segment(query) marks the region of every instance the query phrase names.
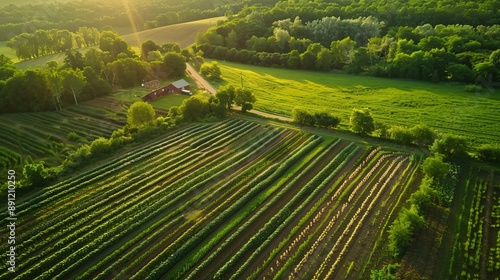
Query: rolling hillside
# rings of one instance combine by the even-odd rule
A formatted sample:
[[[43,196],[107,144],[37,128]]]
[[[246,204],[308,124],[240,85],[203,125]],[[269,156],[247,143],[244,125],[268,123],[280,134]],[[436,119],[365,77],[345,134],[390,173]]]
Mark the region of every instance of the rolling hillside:
[[[216,25],[217,21],[226,18],[224,17],[216,17],[207,19],[172,25],[151,29],[121,36],[131,47],[139,47],[145,40],[151,40],[160,45],[166,43],[177,42],[182,49],[194,43],[197,33],[208,31],[207,30],[211,27]]]

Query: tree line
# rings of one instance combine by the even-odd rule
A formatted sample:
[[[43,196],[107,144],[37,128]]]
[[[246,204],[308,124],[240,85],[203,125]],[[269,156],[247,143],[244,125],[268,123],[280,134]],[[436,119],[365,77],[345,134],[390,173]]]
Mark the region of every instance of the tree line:
[[[334,69],[346,70],[352,73],[366,72],[375,76],[395,78],[407,78],[437,82],[444,81],[467,83],[480,82],[489,86],[500,84],[500,25],[474,27],[469,25],[435,25],[425,24],[414,27],[402,26],[389,29],[385,35],[381,35],[382,25],[375,17],[368,17],[342,20],[336,17],[325,17],[320,20],[303,23],[299,17],[274,21],[273,26],[265,27],[262,13],[252,13],[246,16],[239,17],[213,28],[197,37],[198,48],[208,57],[263,66],[284,67],[292,69],[322,70],[327,71]]]
[[[100,30],[107,26],[111,26],[115,28],[128,27],[134,30],[141,30],[173,24],[230,14],[239,12],[246,5],[252,5],[258,2],[267,5],[274,5],[278,0],[269,0],[261,1],[253,0],[235,1],[195,0],[179,1],[175,0],[159,1],[149,1],[129,0],[126,5],[121,1],[103,1],[92,0],[88,1],[73,1],[23,5],[9,5],[0,10],[0,41],[5,41],[20,34],[33,32],[37,30],[66,29],[73,33],[83,26],[94,27]]]
[[[12,38],[7,42],[7,46],[11,48],[15,52],[17,57],[24,60],[31,59],[51,54],[58,53],[78,48],[86,47],[99,44],[100,34],[98,28],[80,27],[76,33],[71,32],[68,30],[60,30],[56,29],[46,30],[37,30],[33,33],[22,33]]]

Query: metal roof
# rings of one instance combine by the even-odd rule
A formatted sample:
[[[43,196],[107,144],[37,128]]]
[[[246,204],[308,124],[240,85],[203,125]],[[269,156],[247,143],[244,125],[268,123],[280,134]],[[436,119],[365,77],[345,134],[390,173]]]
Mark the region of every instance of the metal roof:
[[[182,79],[179,80],[171,83],[174,87],[178,88],[182,88],[186,86],[189,86],[189,84],[186,80]]]

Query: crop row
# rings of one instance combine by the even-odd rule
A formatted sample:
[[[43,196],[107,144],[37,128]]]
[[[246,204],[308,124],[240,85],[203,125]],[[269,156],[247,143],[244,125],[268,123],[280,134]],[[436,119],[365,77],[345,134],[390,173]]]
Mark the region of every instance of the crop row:
[[[484,210],[484,206],[482,202],[482,198],[486,190],[487,184],[484,182],[477,182],[474,188],[475,192],[474,193],[473,201],[471,207],[469,211],[469,216],[466,239],[464,243],[464,254],[465,260],[467,265],[472,268],[479,269],[480,254],[481,250],[481,245],[483,226],[483,219],[480,218]]]
[[[85,232],[84,228],[89,228],[94,230],[95,231],[97,225],[101,226],[103,221],[107,218],[112,217],[110,216],[114,214],[112,212],[103,216],[98,220],[93,221],[93,223],[88,225],[81,229],[77,231],[78,232]],[[137,200],[141,202],[134,204],[134,201],[129,200],[125,205],[125,206],[129,206],[133,205],[134,209],[140,209],[139,205],[141,205],[145,204],[148,200],[144,199],[147,194],[143,195],[141,193],[141,196],[138,196]],[[154,184],[159,181],[161,181],[161,177],[160,179],[155,179],[147,178],[152,182],[148,182],[147,184],[152,186]],[[128,209],[124,212],[123,212],[109,220],[106,220],[106,224],[123,214],[130,210],[131,209]],[[209,161],[210,160],[209,155],[210,154],[205,153],[200,155],[203,158],[207,158],[203,160]],[[62,240],[66,240],[70,241],[69,237],[64,238],[66,239],[61,240],[57,243],[55,244],[64,244]],[[162,176],[164,177],[168,177],[166,176],[172,175],[167,173]],[[35,268],[39,266],[43,265],[43,263],[35,265]],[[69,250],[73,247],[63,247],[67,249],[65,250]],[[76,232],[74,233],[70,235],[72,236],[76,236]],[[44,262],[48,262],[49,257],[48,259],[44,259]],[[71,245],[76,246],[75,243],[71,243]],[[42,257],[43,254],[40,255],[36,257]],[[104,229],[103,232],[108,233]],[[168,190],[168,188],[167,187],[166,189],[162,191]],[[151,199],[148,195],[148,199],[151,200]],[[82,238],[81,237],[77,240],[81,240]],[[199,171],[199,173],[204,173],[201,171]],[[183,166],[176,168],[179,169]],[[46,251],[42,252],[46,254]],[[56,254],[60,252],[59,250]],[[88,234],[85,236],[88,237]],[[38,258],[34,258],[32,259],[36,259]],[[159,194],[154,194],[157,195]],[[133,213],[136,214],[138,213]]]
[[[250,190],[237,201],[227,206],[226,210],[219,214],[200,230],[196,232],[191,233],[192,235],[187,242],[183,243],[181,247],[174,252],[166,250],[161,253],[155,258],[157,262],[151,262],[142,269],[140,273],[136,274],[132,279],[140,279],[147,275],[146,279],[155,279],[161,276],[174,266],[176,262],[181,259],[204,239],[208,236],[226,220],[233,215],[244,205],[248,202],[256,195],[266,188],[274,180],[285,173],[287,169],[312,148],[319,143],[322,139],[311,137],[304,145],[302,149],[295,151],[286,158],[282,164],[266,171],[265,177],[257,177],[248,184],[251,185]]]
[[[280,212],[272,219],[285,219],[282,223],[270,221],[265,225],[272,228],[267,231],[272,232],[265,239],[253,252],[231,277],[231,279],[238,279],[245,269],[246,269],[254,262],[257,257],[267,250],[269,245],[287,227],[295,220],[300,218],[298,215],[310,207],[311,203],[318,198],[319,193],[323,192],[324,190],[335,176],[338,176],[339,172],[345,165],[358,151],[361,147],[353,147],[353,142],[341,151],[310,181],[291,199],[287,205],[280,210]],[[279,259],[282,261],[288,258],[288,252],[292,249],[292,245],[287,249],[285,249]],[[277,250],[266,259],[264,266],[269,265],[272,258],[276,255]],[[298,180],[294,179],[291,183],[291,186]],[[274,231],[271,226],[278,226]],[[297,231],[298,227],[291,229]],[[265,227],[262,232],[266,234]],[[311,227],[311,221],[307,227]],[[253,272],[257,274],[259,270]],[[304,175],[307,173],[304,169]],[[281,244],[285,243],[282,240]],[[282,217],[279,216],[281,213]]]
[[[126,255],[122,257],[116,262],[114,262],[113,266],[120,265],[129,261],[130,265],[143,259],[149,255],[148,252],[153,250],[164,242],[168,241],[167,237],[166,239],[158,241],[153,235],[145,240],[139,245],[132,250],[127,250]],[[198,193],[195,197],[183,204],[180,208],[176,208],[175,212],[179,212],[190,205],[192,205],[197,201],[206,197],[209,193],[213,193],[215,189],[219,189],[219,184],[216,183],[207,188],[202,192]],[[280,132],[275,130],[271,133],[269,133],[264,136],[259,143],[251,147],[252,151],[258,152],[262,149],[268,145],[278,137]],[[147,246],[153,242],[156,244],[139,258],[135,258],[134,262],[131,261],[133,256]],[[252,169],[248,169],[236,176],[231,180],[229,185],[233,185],[232,182],[236,182],[242,177],[247,176],[246,172],[252,172]],[[115,268],[109,267],[99,275],[98,280],[105,276]],[[212,177],[217,177],[223,175],[225,171],[220,171],[219,174],[213,174]],[[120,254],[122,248],[116,251],[112,254]],[[158,234],[162,234],[162,231],[155,231],[154,235]],[[124,274],[125,272],[123,269],[122,272],[116,276],[121,277],[120,275]],[[239,165],[239,162],[234,163]],[[245,159],[240,160],[244,161]],[[177,227],[180,228],[181,226]]]
[[[355,213],[348,225],[347,224],[346,230],[342,236],[345,236],[349,234],[350,229],[354,223],[353,221],[357,219],[360,215],[361,217],[355,227],[352,231],[347,241],[343,243],[339,243],[339,241],[335,244],[331,252],[335,252],[336,247],[340,244],[344,244],[343,247],[335,261],[326,274],[325,279],[329,279],[336,268],[352,242],[352,240],[357,234],[364,221],[366,218],[366,213],[369,213],[372,210],[375,203],[378,202],[379,198],[384,190],[388,187],[389,183],[395,175],[400,169],[405,160],[402,160],[397,163],[396,167],[394,167],[396,161],[393,161],[383,174],[375,185],[370,191],[368,197],[363,201],[361,205]],[[334,254],[332,253],[327,256],[325,262],[329,262]],[[372,196],[377,189],[378,191],[373,199]],[[361,215],[363,211],[365,214]],[[391,172],[389,175],[389,170]]]
[[[340,198],[347,190],[348,192],[349,186],[354,186],[354,183],[361,187],[362,183],[357,182],[360,180],[362,174],[365,179],[369,177],[364,173],[357,173],[362,170],[369,172],[369,169],[362,169],[358,167],[355,171],[357,174],[357,176],[349,176],[336,190],[334,194],[328,202],[329,206],[335,203],[335,207],[332,207],[331,215],[333,215],[328,224],[320,234],[318,238],[315,239],[313,243],[305,253],[294,269],[294,274],[298,274],[304,266],[311,256],[313,256],[315,252],[321,244],[323,244],[325,239],[335,223],[340,216],[345,207],[345,206],[339,208]],[[371,166],[371,170],[376,170],[381,163],[383,162],[383,158],[378,158],[378,160],[373,167]],[[320,213],[316,218],[316,222],[323,221],[325,220],[320,218],[324,213],[326,208],[322,208]],[[370,162],[374,160],[373,159],[361,164],[370,166]],[[306,237],[308,233],[304,233],[302,237]],[[337,214],[332,214],[334,210]],[[307,247],[301,247],[304,249]]]

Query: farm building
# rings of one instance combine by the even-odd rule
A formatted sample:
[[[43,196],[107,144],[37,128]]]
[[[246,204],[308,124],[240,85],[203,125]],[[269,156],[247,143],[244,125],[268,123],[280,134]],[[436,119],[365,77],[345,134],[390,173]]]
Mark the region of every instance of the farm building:
[[[155,90],[149,93],[142,97],[143,102],[144,101],[151,101],[161,96],[163,96],[169,93],[183,93],[183,91],[188,91],[190,90],[190,86],[188,82],[183,79],[180,79],[168,85]]]
[[[145,88],[150,90],[158,88],[160,85],[160,81],[158,80],[153,80],[151,81],[146,82],[143,84],[143,88],[144,86]]]

